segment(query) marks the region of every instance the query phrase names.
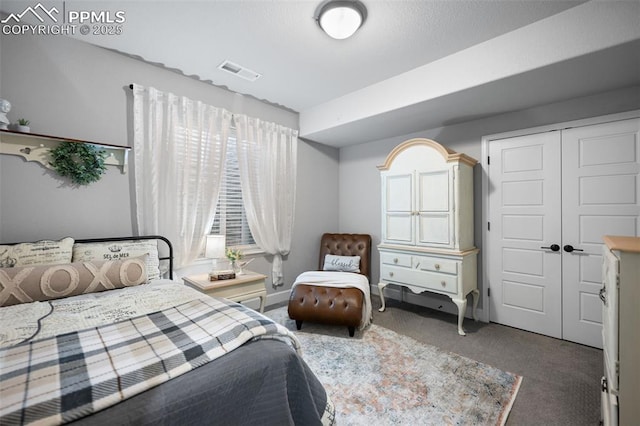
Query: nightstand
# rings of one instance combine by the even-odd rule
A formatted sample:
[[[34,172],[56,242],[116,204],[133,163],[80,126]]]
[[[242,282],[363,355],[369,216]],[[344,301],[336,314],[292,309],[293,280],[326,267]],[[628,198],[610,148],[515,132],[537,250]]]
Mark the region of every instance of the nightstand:
[[[265,282],[266,276],[261,274],[245,270],[244,274],[238,276],[234,279],[210,281],[208,277],[208,273],[184,277],[183,278],[184,283],[208,295],[218,297],[222,297],[236,302],[240,302],[256,298],[260,298],[260,312],[263,313],[267,296]]]

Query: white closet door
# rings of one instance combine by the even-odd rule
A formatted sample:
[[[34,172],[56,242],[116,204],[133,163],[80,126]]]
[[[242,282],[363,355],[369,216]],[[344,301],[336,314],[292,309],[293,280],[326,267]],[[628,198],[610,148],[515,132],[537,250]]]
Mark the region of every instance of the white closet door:
[[[640,236],[640,119],[635,119],[569,129],[562,132],[562,172],[563,192],[562,196],[563,234],[563,339],[602,348],[602,310],[598,292],[602,286],[602,236],[607,235]]]
[[[554,244],[559,245],[561,236],[560,132],[548,132],[501,140],[492,141],[489,145],[490,160],[489,171],[490,186],[489,193],[490,223],[488,264],[490,280],[490,317],[492,321],[560,338],[562,333],[561,252],[558,247],[550,248]]]

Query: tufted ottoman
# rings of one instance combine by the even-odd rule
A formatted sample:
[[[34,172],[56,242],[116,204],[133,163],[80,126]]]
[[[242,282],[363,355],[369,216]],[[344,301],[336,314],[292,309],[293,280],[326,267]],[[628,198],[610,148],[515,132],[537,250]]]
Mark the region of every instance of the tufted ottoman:
[[[298,330],[304,321],[337,325],[347,326],[351,337],[355,334],[355,328],[361,324],[364,300],[364,295],[359,289],[350,287],[340,288],[301,283],[295,286],[290,295],[288,306],[289,317],[295,320]],[[319,269],[323,271],[325,255],[329,254],[341,256],[360,256],[360,274],[369,277],[371,238],[368,234],[333,234],[327,233],[322,236],[319,261]]]

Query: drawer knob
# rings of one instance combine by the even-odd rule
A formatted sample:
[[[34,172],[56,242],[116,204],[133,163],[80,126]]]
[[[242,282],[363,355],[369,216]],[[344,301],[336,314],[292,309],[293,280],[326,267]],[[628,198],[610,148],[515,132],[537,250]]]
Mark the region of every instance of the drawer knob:
[[[393,277],[394,275],[393,271],[392,273],[391,271],[389,274],[390,277]]]
[[[393,261],[394,263],[398,263],[398,258],[394,258]]]
[[[444,288],[446,285],[446,281],[441,281],[441,284]]]
[[[439,264],[435,264],[435,268],[436,270],[440,270],[440,265]]]

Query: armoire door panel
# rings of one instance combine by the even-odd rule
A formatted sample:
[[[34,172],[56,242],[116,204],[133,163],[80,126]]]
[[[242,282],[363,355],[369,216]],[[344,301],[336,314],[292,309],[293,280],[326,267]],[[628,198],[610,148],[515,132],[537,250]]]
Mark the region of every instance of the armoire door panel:
[[[386,216],[385,229],[385,233],[384,238],[390,242],[403,243],[414,243],[413,220],[414,220],[412,215],[399,213],[397,214],[388,213]]]
[[[403,174],[399,175],[392,175],[386,176],[384,182],[385,182],[384,201],[386,205],[386,211],[404,212],[408,212],[413,210],[412,200],[413,196],[412,174]]]
[[[418,191],[417,210],[421,212],[448,212],[450,208],[451,189],[449,180],[449,170],[445,170],[434,172],[419,172],[417,176],[418,180]]]
[[[418,216],[418,245],[438,245],[449,246],[451,243],[451,235],[450,231],[451,227],[450,218],[450,214],[432,214],[420,213]]]

